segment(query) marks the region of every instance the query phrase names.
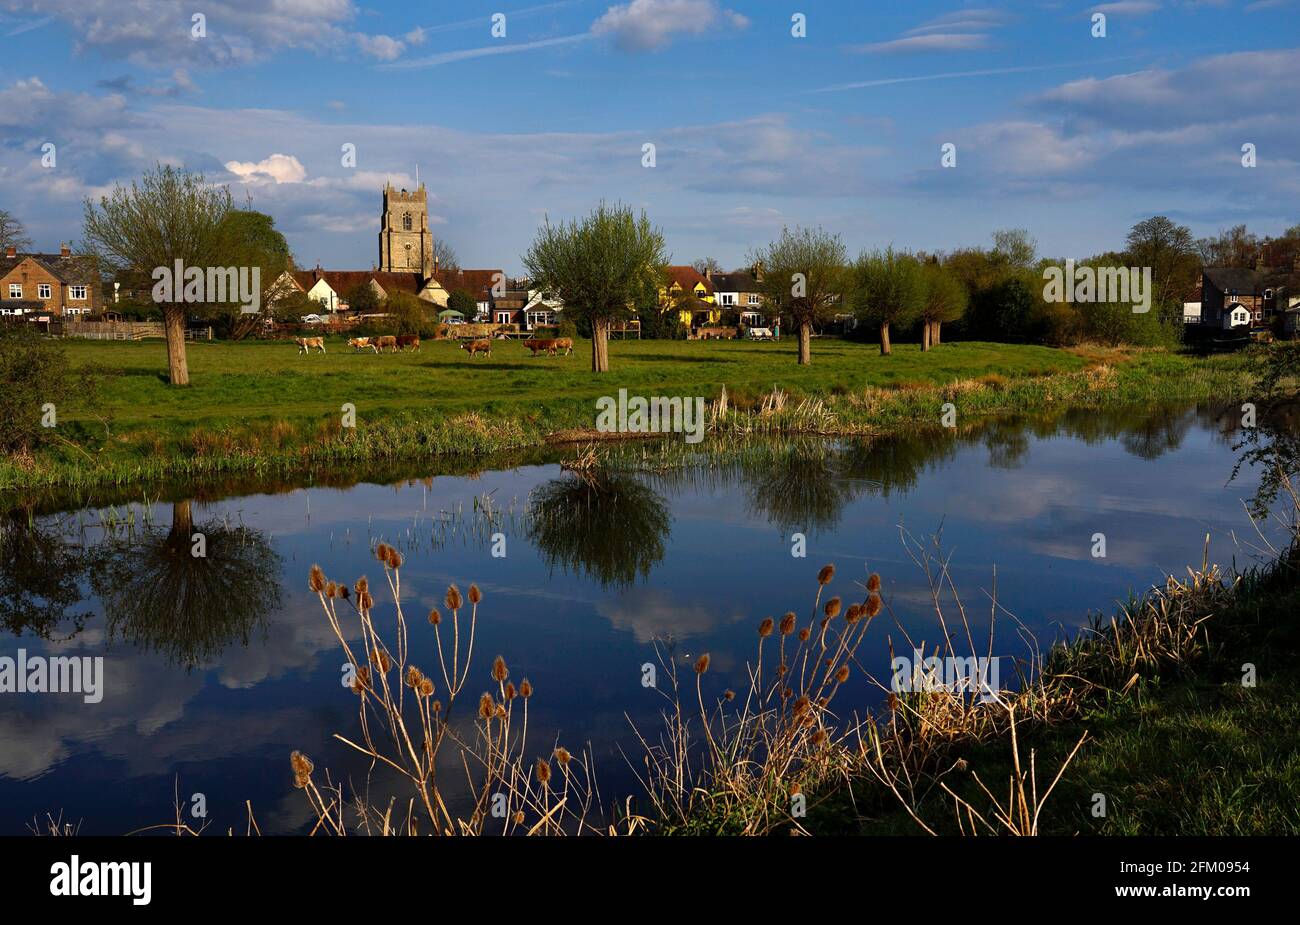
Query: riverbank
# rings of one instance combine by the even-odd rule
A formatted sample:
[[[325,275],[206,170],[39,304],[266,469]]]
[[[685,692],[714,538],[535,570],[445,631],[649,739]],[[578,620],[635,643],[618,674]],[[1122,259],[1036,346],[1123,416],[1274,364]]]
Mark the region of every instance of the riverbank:
[[[430,343],[420,352],[384,356],[344,353],[300,357],[286,344],[196,344],[190,349],[194,386],[173,390],[162,381],[161,344],[71,342],[68,354],[75,367],[94,369],[100,384],[95,401],[61,410],[56,435],[33,457],[0,460],[0,492],[107,488],[241,473],[276,478],[303,477],[328,470],[402,462],[425,463],[601,438],[594,425],[596,399],[626,388],[631,395],[702,396],[709,402],[710,432],[871,436],[914,426],[959,426],[992,414],[1040,411],[1063,405],[1087,408],[1200,400],[1242,401],[1251,394],[1252,378],[1240,356],[1197,358],[1162,351],[1096,350],[1065,351],[1033,346],[974,343],[945,344],[927,353],[912,345],[896,345],[894,356],[880,357],[874,346],[830,339],[817,342],[811,367],[797,367],[787,344],[643,341],[616,344],[612,373],[593,377],[581,356],[472,358],[448,342]]]
[[[1090,631],[1048,648],[1040,671],[1026,665],[1021,689],[987,705],[943,691],[890,695],[888,708],[849,731],[832,732],[833,744],[808,749],[776,787],[739,787],[731,769],[718,774],[685,811],[661,820],[666,834],[805,833],[809,834],[1296,835],[1300,829],[1300,721],[1300,545],[1293,544],[1273,562],[1227,577],[1208,565],[1129,603],[1112,617],[1097,617]],[[804,814],[791,813],[788,793],[804,796]]]

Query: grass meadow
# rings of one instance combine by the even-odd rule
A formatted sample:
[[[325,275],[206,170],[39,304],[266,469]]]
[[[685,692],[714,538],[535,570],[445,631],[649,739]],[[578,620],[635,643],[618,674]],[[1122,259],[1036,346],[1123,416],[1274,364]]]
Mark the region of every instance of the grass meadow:
[[[943,344],[928,352],[901,343],[885,358],[875,345],[836,339],[816,340],[810,367],[797,366],[794,342],[616,341],[611,344],[611,373],[590,372],[590,341],[579,340],[571,357],[532,357],[518,341],[495,342],[492,357],[472,357],[451,341],[426,342],[418,353],[353,353],[342,339],[329,339],[326,354],[300,355],[293,342],[196,342],[188,346],[192,385],[178,389],[167,384],[164,343],[68,340],[64,344],[74,367],[94,372],[94,397],[59,410],[59,427],[34,458],[0,463],[0,490],[101,485],[234,472],[283,472],[303,468],[486,453],[594,437],[595,400],[627,388],[629,395],[728,397],[715,430],[868,435],[915,424],[939,425],[942,405],[950,400],[966,418],[1012,411],[1030,413],[1052,406],[1232,398],[1245,393],[1249,381],[1236,357],[1200,359],[1160,351],[1101,348],[1065,350],[1036,346],[972,342]],[[343,406],[355,406],[356,428],[343,427]]]

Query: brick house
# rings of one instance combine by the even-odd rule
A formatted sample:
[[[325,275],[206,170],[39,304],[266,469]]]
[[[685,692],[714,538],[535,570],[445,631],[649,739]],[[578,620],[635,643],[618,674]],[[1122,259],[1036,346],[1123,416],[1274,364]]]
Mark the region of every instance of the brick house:
[[[72,254],[69,245],[62,245],[60,254],[18,253],[14,247],[8,247],[0,262],[0,316],[81,316],[99,313],[103,305],[102,284],[96,260],[92,257]]]
[[[1261,329],[1272,325],[1279,317],[1289,332],[1293,329],[1295,312],[1300,308],[1300,265],[1289,269],[1271,268],[1262,265],[1255,268],[1230,267],[1204,268],[1201,286],[1200,324],[1224,329],[1241,328]]]
[[[741,324],[747,326],[763,326],[766,318],[759,281],[761,277],[761,268],[757,267],[751,269],[725,273],[712,274],[710,278],[715,294],[717,305],[724,311],[733,310],[739,313]]]

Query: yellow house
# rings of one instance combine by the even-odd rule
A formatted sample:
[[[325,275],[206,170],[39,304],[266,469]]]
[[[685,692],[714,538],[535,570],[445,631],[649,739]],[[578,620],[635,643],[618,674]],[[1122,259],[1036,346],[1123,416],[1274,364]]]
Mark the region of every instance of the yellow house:
[[[708,275],[702,274],[691,266],[666,266],[664,280],[659,289],[659,300],[661,308],[666,309],[680,303],[679,316],[683,324],[693,327],[703,324],[712,324],[719,320],[721,313],[717,307],[714,290]]]

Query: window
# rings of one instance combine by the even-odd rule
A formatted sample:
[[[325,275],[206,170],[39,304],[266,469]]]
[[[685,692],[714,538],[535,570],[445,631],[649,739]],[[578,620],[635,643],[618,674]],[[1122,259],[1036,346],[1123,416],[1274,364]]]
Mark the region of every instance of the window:
[[[70,286],[70,299],[80,301],[86,300],[87,294],[87,286]]]
[[[22,288],[21,284],[15,283],[10,283],[8,291],[8,297],[11,299],[22,299]]]
[[[723,293],[721,296],[721,304],[725,306],[732,306],[736,304],[736,295],[733,293]]]
[[[51,297],[51,288],[50,284],[38,284],[38,298],[42,300],[49,300]]]
[[[748,301],[750,305],[760,305],[760,295],[756,293],[751,293],[748,297]]]
[[[512,313],[511,311],[498,311],[496,314],[496,324],[508,324],[512,323],[511,319]]]
[[[403,229],[406,231],[412,231],[412,215],[408,212],[403,214]]]

